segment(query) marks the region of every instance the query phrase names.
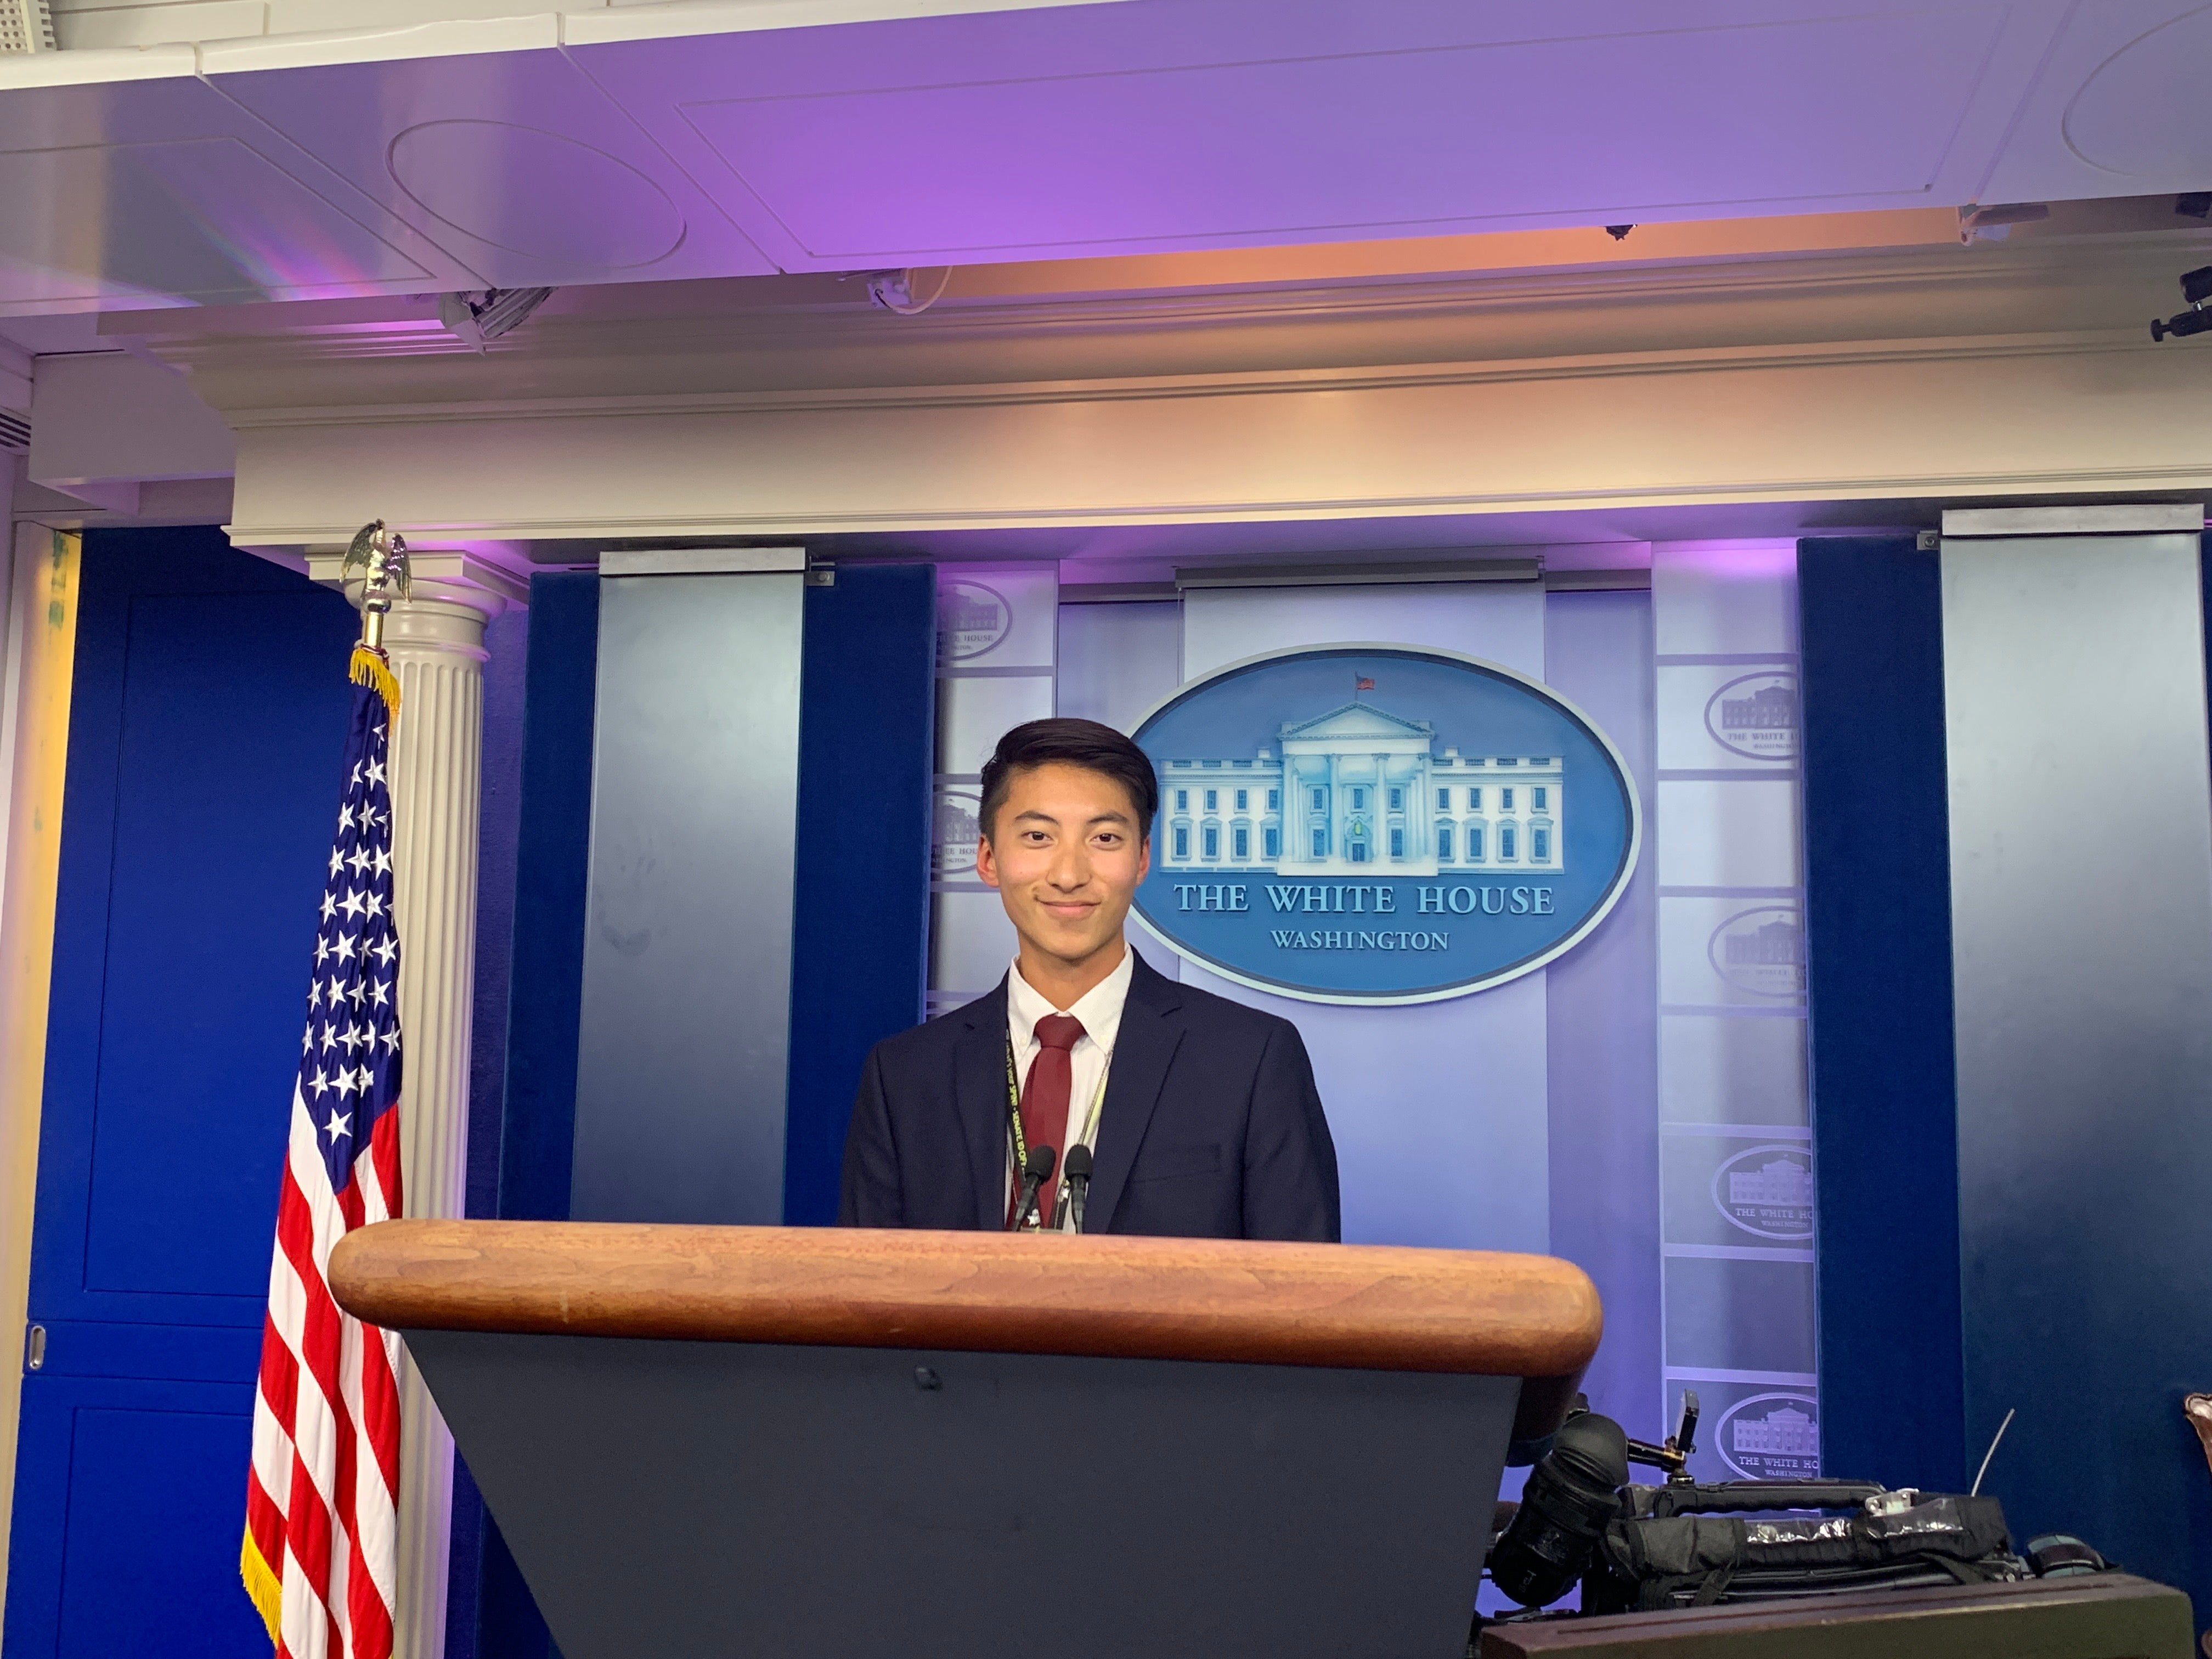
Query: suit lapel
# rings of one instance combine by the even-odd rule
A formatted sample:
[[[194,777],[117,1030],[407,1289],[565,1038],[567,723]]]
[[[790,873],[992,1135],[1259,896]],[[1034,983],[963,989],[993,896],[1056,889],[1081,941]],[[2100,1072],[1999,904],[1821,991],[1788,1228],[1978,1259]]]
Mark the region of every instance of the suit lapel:
[[[1003,1230],[1006,1216],[1005,1183],[1007,1111],[1005,1072],[1007,987],[1003,979],[996,990],[969,1004],[961,1012],[969,1027],[955,1049],[955,1103],[968,1149],[976,1202],[977,1225],[987,1231]]]
[[[1178,986],[1154,971],[1137,955],[1112,1060],[1095,1153],[1094,1171],[1085,1211],[1085,1231],[1093,1234],[1108,1232],[1182,1033]]]

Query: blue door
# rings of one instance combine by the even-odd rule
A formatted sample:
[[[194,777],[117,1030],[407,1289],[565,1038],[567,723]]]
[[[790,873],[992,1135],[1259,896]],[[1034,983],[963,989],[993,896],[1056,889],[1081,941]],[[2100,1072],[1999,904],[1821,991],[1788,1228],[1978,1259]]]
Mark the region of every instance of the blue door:
[[[250,1417],[277,1193],[318,899],[337,796],[354,617],[342,599],[233,549],[211,529],[88,532],[84,542],[34,1230],[29,1318],[45,1334],[42,1364],[25,1375],[4,1636],[7,1659],[264,1658],[270,1644],[237,1577]]]

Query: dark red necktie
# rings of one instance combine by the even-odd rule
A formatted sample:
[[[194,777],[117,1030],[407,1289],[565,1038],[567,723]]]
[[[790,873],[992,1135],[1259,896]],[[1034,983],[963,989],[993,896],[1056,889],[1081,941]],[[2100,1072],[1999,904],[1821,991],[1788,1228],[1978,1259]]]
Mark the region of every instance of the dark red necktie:
[[[1070,1015],[1054,1014],[1037,1021],[1034,1030],[1040,1047],[1024,1080],[1019,1109],[1024,1134],[1031,1157],[1039,1147],[1050,1146],[1055,1150],[1054,1177],[1040,1189],[1035,1213],[1048,1223],[1060,1165],[1064,1164],[1072,1085],[1072,1046],[1085,1034],[1081,1022]],[[1013,1201],[1018,1201],[1024,1172],[1017,1170]]]

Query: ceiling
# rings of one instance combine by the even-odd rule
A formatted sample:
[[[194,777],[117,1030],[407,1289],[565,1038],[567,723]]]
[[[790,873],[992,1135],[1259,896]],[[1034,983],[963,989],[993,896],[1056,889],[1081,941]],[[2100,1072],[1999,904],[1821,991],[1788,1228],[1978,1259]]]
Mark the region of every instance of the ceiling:
[[[2212,8],[2188,0],[1925,0],[1844,9],[1831,0],[1118,0],[769,27],[821,15],[805,4],[629,6],[405,29],[275,35],[0,60],[0,314],[1030,260],[1583,226],[2142,195],[2212,187],[2212,141],[2198,72],[2212,58]]]

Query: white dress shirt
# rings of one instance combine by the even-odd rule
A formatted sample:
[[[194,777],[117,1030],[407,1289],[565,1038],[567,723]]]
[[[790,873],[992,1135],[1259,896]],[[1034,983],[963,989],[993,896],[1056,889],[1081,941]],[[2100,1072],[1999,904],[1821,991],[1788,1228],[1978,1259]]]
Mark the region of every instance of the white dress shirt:
[[[1067,1150],[1078,1144],[1095,1148],[1106,1079],[1133,970],[1133,953],[1125,944],[1123,957],[1111,973],[1066,1010],[1060,1010],[1024,981],[1017,961],[1008,973],[1008,1031],[1019,1081],[1025,1087],[1030,1066],[1042,1046],[1034,1033],[1037,1023],[1045,1018],[1062,1012],[1078,1019],[1085,1030],[1070,1051],[1072,1073],[1066,1145],[1058,1149],[1060,1167],[1064,1169]],[[1048,1215],[1062,1181],[1055,1176],[1054,1191],[1039,1198],[1039,1213]],[[1007,1155],[1007,1194],[1011,1205],[1014,1176],[1011,1145]],[[1063,1230],[1072,1230],[1073,1214],[1063,1217]]]

